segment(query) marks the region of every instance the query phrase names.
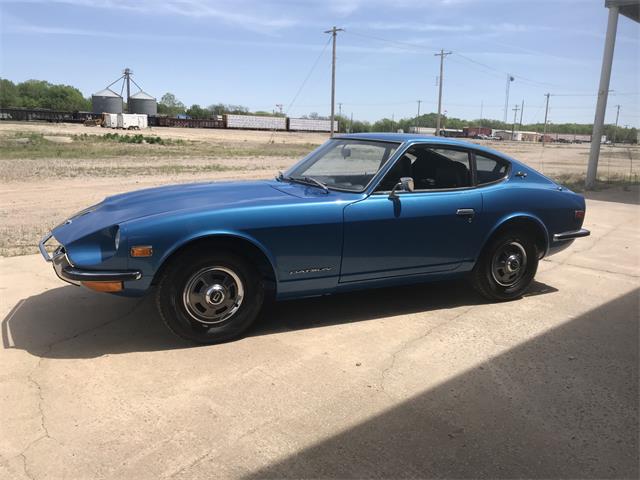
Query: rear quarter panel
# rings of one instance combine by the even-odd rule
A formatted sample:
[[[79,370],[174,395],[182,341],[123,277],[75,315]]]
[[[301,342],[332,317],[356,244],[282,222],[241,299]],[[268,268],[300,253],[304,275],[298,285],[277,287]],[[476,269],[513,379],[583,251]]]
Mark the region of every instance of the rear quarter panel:
[[[584,209],[584,198],[564,188],[560,189],[548,180],[538,181],[534,178],[526,178],[512,177],[506,183],[482,188],[483,204],[482,222],[487,222],[488,235],[483,245],[493,232],[503,224],[513,218],[524,217],[532,219],[542,226],[545,231],[548,249],[553,243],[552,238],[555,233],[578,229],[582,223],[575,220],[574,210]]]

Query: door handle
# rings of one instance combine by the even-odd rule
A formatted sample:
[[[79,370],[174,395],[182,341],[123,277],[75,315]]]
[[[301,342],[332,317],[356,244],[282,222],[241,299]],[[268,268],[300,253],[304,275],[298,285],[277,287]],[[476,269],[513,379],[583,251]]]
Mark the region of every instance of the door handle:
[[[475,210],[472,208],[460,208],[462,209],[457,209],[456,214],[456,215],[461,216],[474,216],[475,214]]]
[[[468,224],[472,222],[475,214],[475,210],[472,208],[460,208],[462,209],[457,209],[456,214],[458,216],[467,217]]]

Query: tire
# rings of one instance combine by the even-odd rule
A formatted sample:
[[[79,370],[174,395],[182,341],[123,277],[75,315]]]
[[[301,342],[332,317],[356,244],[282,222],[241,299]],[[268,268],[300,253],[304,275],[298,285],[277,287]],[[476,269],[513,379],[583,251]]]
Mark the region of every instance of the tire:
[[[263,281],[256,268],[244,259],[230,252],[206,252],[200,248],[190,250],[173,259],[160,278],[156,292],[156,306],[164,322],[171,331],[180,337],[193,342],[203,344],[214,344],[228,341],[239,337],[250,327],[260,312],[264,299],[264,288]]]
[[[500,233],[491,239],[485,247],[472,273],[472,281],[475,289],[485,298],[492,301],[507,301],[520,298],[530,285],[537,271],[538,263],[538,251],[532,235],[522,230],[514,230]]]

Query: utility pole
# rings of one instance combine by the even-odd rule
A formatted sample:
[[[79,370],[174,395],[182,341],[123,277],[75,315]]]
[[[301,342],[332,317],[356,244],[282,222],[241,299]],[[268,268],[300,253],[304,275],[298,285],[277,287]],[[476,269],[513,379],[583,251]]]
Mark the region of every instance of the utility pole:
[[[421,100],[417,100],[417,114],[415,122],[416,133],[418,133],[419,122],[420,110]]]
[[[349,133],[353,133],[353,112],[351,112],[350,119]]]
[[[340,102],[338,103],[339,111],[338,116],[341,116],[342,114],[342,103]]]
[[[332,73],[331,96],[331,116],[330,120],[331,124],[330,129],[330,136],[333,137],[334,135],[335,104],[335,84],[336,62],[336,42],[337,32],[344,31],[344,29],[333,26],[331,30],[325,31],[324,33],[332,33]]]
[[[615,144],[617,135],[617,130],[618,126],[619,116],[621,105],[617,104],[616,107],[617,108],[615,125],[613,134],[612,145]]]
[[[507,121],[508,106],[509,102],[509,97],[510,83],[515,79],[511,74],[507,74],[506,91],[505,101],[504,112],[504,117],[503,122],[506,123]]]
[[[524,100],[523,98],[520,113],[519,129],[522,130],[523,117],[524,105]]]
[[[433,55],[440,57],[440,68],[439,85],[438,108],[437,122],[436,131],[436,135],[439,136],[440,134],[441,117],[442,101],[443,81],[444,65],[444,58],[449,55],[453,53],[450,51],[446,53],[442,48],[440,52]]]
[[[275,105],[281,115],[283,112],[283,104],[277,104]]]
[[[511,140],[514,140],[514,134],[517,116],[517,114],[519,110],[519,106],[516,104],[513,109],[514,113],[514,117],[513,122],[511,136]]]
[[[478,126],[482,127],[483,119],[483,102],[481,99],[480,114],[480,125]]]
[[[547,123],[548,115],[549,103],[550,93],[546,93],[545,95],[546,99],[545,114],[544,120],[543,135],[543,147],[544,147],[546,143],[546,139]]]

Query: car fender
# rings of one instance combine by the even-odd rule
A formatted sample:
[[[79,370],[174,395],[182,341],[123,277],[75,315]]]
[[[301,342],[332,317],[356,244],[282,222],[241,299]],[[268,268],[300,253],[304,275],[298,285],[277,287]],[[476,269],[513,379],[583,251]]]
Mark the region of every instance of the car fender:
[[[275,259],[267,247],[254,237],[243,232],[231,230],[222,230],[218,229],[196,232],[189,236],[181,237],[165,250],[158,262],[155,274],[163,267],[168,259],[178,250],[188,244],[199,240],[220,238],[231,239],[240,239],[248,242],[261,251],[268,260],[273,271],[276,283],[278,282],[276,264]]]
[[[536,215],[530,212],[524,212],[520,211],[518,212],[510,212],[502,217],[497,221],[495,223],[483,240],[478,255],[483,251],[487,243],[498,230],[508,222],[518,219],[523,219],[535,222],[542,230],[544,232],[545,244],[544,256],[547,255],[549,248],[549,233],[543,221]]]

